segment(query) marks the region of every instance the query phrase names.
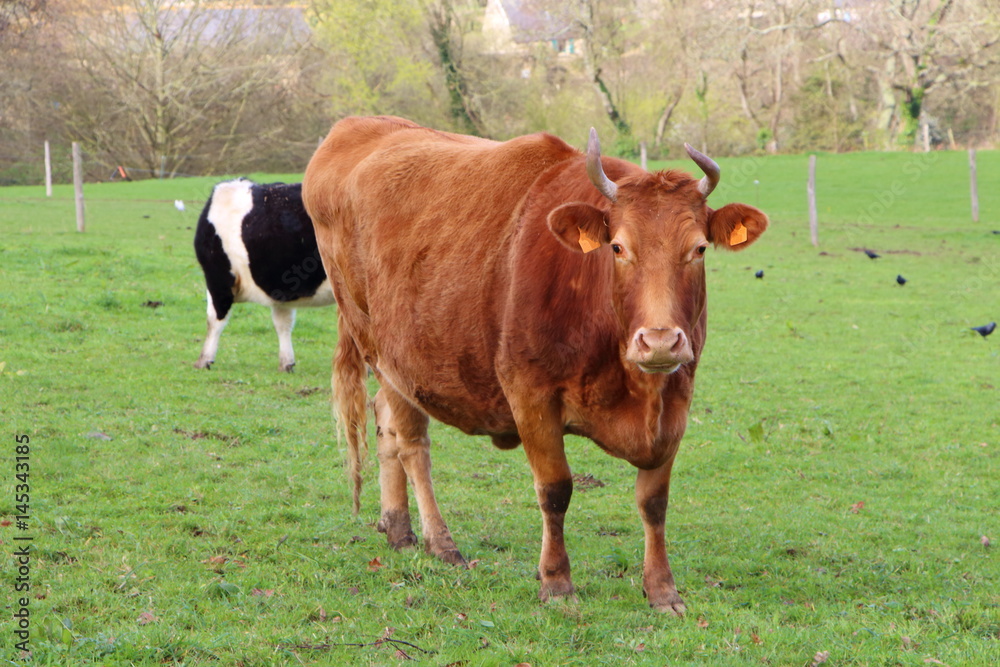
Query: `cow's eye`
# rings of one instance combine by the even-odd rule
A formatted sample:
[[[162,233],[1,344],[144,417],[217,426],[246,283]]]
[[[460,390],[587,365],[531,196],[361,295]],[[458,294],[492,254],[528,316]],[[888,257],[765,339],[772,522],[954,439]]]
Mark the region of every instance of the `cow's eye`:
[[[702,245],[697,248],[697,251],[698,255],[704,255],[707,247],[708,246]]]
[[[611,246],[613,251],[616,255],[620,255],[622,252],[622,247],[621,245],[616,243]]]

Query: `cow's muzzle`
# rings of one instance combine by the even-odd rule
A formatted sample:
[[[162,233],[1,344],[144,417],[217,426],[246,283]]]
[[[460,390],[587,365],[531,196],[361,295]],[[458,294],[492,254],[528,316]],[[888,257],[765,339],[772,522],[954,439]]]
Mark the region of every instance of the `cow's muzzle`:
[[[634,335],[626,351],[626,359],[637,364],[644,373],[674,373],[681,365],[694,361],[694,354],[688,337],[681,328],[640,328]]]

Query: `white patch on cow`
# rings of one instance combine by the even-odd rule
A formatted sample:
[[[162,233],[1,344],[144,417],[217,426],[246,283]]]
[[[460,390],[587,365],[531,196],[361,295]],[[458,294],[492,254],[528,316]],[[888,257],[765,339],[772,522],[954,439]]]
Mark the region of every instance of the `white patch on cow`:
[[[223,248],[231,263],[231,271],[236,279],[235,302],[252,302],[271,307],[275,303],[253,280],[249,267],[249,256],[242,238],[242,222],[253,206],[252,182],[239,179],[233,181],[221,183],[215,187],[207,219],[214,227],[221,240]]]

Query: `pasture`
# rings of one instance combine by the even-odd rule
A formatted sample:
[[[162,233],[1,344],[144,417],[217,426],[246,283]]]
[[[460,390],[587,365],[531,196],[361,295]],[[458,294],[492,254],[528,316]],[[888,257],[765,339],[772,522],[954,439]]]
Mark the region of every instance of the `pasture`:
[[[806,156],[722,159],[723,178],[711,204],[739,200],[768,212],[772,228],[744,253],[708,252],[709,330],[688,431],[674,470],[666,543],[688,615],[678,619],[649,611],[641,594],[642,529],[632,497],[633,469],[584,440],[571,439],[566,450],[578,482],[565,524],[578,601],[542,605],[536,600],[540,518],[524,453],[495,451],[488,441],[433,424],[436,494],[459,547],[475,567],[460,571],[417,551],[395,553],[374,527],[379,511],[375,458],[371,455],[359,518],[350,514],[350,492],[330,413],[329,365],[336,336],[334,308],[300,311],[294,335],[298,363],[294,375],[277,372],[275,337],[267,308],[237,304],[211,371],[193,369],[205,331],[205,284],[191,247],[197,215],[217,178],[86,185],[87,232],[75,232],[72,187],[0,188],[0,401],[6,438],[0,508],[5,615],[17,610],[15,536],[30,536],[30,664],[47,665],[506,665],[989,665],[1000,661],[1000,332],[985,339],[968,328],[1000,319],[1000,233],[1000,152],[979,152],[980,223],[970,222],[965,153],[820,155],[819,159],[820,248],[811,247],[806,219]],[[30,436],[30,503],[26,531],[16,526],[15,438]],[[13,623],[3,623],[2,658],[20,664]],[[257,181],[300,180],[300,175],[252,175]]]

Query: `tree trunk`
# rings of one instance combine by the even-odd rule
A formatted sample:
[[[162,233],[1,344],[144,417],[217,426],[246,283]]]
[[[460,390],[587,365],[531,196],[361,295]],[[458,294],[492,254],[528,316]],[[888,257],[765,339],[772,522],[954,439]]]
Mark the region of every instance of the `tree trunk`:
[[[450,2],[442,2],[428,8],[428,16],[429,30],[439,58],[449,96],[449,107],[451,116],[457,124],[460,131],[480,136],[487,136],[486,128],[479,114],[473,105],[467,82],[459,67],[460,55],[456,51],[452,38],[452,28],[454,21],[454,13]]]
[[[654,145],[658,150],[662,145],[663,137],[666,127],[670,120],[672,114],[682,98],[683,92],[683,88],[678,86],[673,95],[672,99],[669,100],[658,120],[654,141]]]
[[[581,24],[584,30],[583,62],[586,75],[594,88],[608,117],[611,121],[619,135],[620,139],[631,139],[631,126],[619,111],[603,78],[601,69],[597,62],[594,28],[593,6],[585,0],[581,3],[583,13]]]

